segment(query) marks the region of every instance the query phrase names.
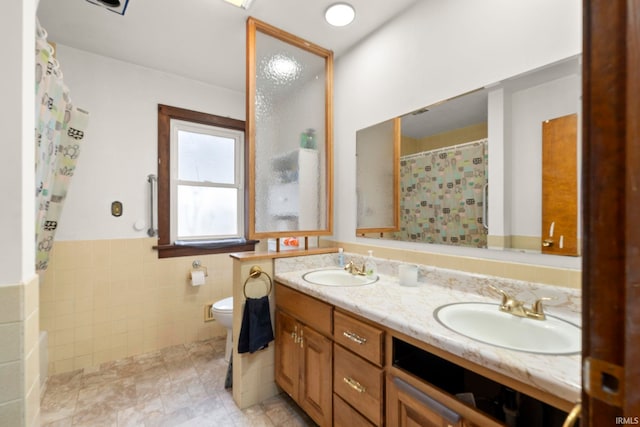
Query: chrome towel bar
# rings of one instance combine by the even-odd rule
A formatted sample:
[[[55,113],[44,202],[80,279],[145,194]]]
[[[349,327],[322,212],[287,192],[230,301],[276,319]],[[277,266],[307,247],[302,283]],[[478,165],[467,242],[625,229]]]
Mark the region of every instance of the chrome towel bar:
[[[154,199],[156,192],[157,180],[157,176],[153,174],[149,174],[147,180],[149,184],[149,200],[150,204],[149,211],[150,216],[149,227],[147,233],[149,237],[153,237],[157,235],[157,230],[154,225],[154,208],[155,206]]]

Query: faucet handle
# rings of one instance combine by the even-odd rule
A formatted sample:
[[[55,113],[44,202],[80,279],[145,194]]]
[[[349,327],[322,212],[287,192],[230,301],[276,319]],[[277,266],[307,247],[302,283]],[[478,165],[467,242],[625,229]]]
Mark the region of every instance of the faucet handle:
[[[510,298],[511,300],[511,297],[504,291],[492,285],[489,285],[490,290],[491,289],[502,296],[502,305],[505,305]]]
[[[353,260],[351,260],[345,265],[344,270],[350,273],[350,274],[354,274],[354,269],[356,269],[355,262],[354,264]]]
[[[535,315],[543,318],[546,316],[545,315],[543,307],[543,301],[547,301],[553,299],[549,297],[542,297],[538,299],[532,304],[531,312]]]

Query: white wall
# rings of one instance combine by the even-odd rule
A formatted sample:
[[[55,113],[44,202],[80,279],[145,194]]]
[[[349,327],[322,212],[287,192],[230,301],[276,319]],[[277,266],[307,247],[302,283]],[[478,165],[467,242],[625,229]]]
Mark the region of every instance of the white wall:
[[[534,1],[490,0],[479,2],[464,0],[423,0],[374,34],[350,52],[336,61],[335,84],[335,181],[341,184],[335,187],[334,236],[338,241],[367,241],[355,237],[356,210],[355,187],[355,134],[357,130],[447,98],[580,53],[582,40],[581,26],[582,12],[580,0],[538,0]],[[417,248],[413,245],[401,242],[375,241],[385,246]],[[429,251],[449,251],[446,247],[429,245]]]
[[[489,194],[489,235],[496,236],[541,237],[542,216],[542,121],[581,112],[581,77],[577,73],[566,76],[524,87],[525,83],[520,82],[517,87],[497,88],[489,93],[489,111],[488,115],[489,139],[489,180],[491,184]]]
[[[393,206],[395,181],[393,163],[388,160],[394,158],[394,149],[393,145],[395,125],[395,120],[390,120],[359,130],[356,136],[357,168],[356,183],[356,191],[359,207],[357,226],[361,228],[379,228],[383,226],[391,227],[394,221]]]
[[[519,236],[542,236],[542,214],[541,204],[542,196],[542,121],[580,112],[580,104],[581,80],[579,76],[574,75],[516,92],[512,95],[511,155],[511,162],[513,173],[511,177],[511,191],[509,199],[511,206],[511,234]]]
[[[82,150],[61,218],[56,240],[87,240],[147,237],[146,230],[136,231],[132,225],[138,220],[144,220],[148,227],[149,210],[147,175],[157,173],[157,103],[245,120],[244,94],[86,52],[58,44],[57,56],[74,104],[90,112],[88,136]],[[123,202],[123,216],[114,218],[110,212],[111,203],[116,200]]]
[[[4,40],[3,47],[3,69],[0,81],[0,91],[3,100],[0,104],[0,114],[3,131],[2,142],[2,156],[4,160],[0,169],[0,193],[3,199],[0,220],[3,242],[0,246],[0,284],[15,284],[34,275],[34,239],[35,179],[33,171],[34,143],[33,87],[35,80],[35,58],[33,54],[35,43],[34,25],[33,18],[35,11],[34,0],[3,5],[3,11],[0,17],[0,39]]]
[[[0,19],[0,38],[3,42],[3,67],[0,89],[3,101],[0,105],[0,114],[3,133],[1,148],[3,161],[0,170],[0,191],[3,208],[0,212],[2,239],[0,246],[0,385],[0,425],[23,426],[39,426],[40,379],[38,342],[39,296],[38,277],[35,273],[34,211],[35,207],[34,145],[35,20],[36,0],[4,3]]]

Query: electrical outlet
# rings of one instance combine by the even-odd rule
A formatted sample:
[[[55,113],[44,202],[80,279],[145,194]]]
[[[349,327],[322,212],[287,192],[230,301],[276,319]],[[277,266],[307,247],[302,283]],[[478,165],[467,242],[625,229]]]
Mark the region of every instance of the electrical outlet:
[[[215,320],[212,314],[212,308],[214,303],[209,303],[204,305],[204,321],[207,322],[213,321]]]

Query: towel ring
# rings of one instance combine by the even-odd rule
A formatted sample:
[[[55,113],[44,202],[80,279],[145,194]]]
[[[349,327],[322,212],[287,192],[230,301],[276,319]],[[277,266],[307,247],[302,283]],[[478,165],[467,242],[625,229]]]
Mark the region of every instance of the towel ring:
[[[245,281],[243,287],[243,293],[246,300],[247,298],[246,288],[250,279],[255,279],[259,278],[263,273],[269,280],[269,287],[266,296],[270,294],[273,287],[273,282],[270,276],[265,272],[258,266],[252,266],[250,270],[249,277]]]

